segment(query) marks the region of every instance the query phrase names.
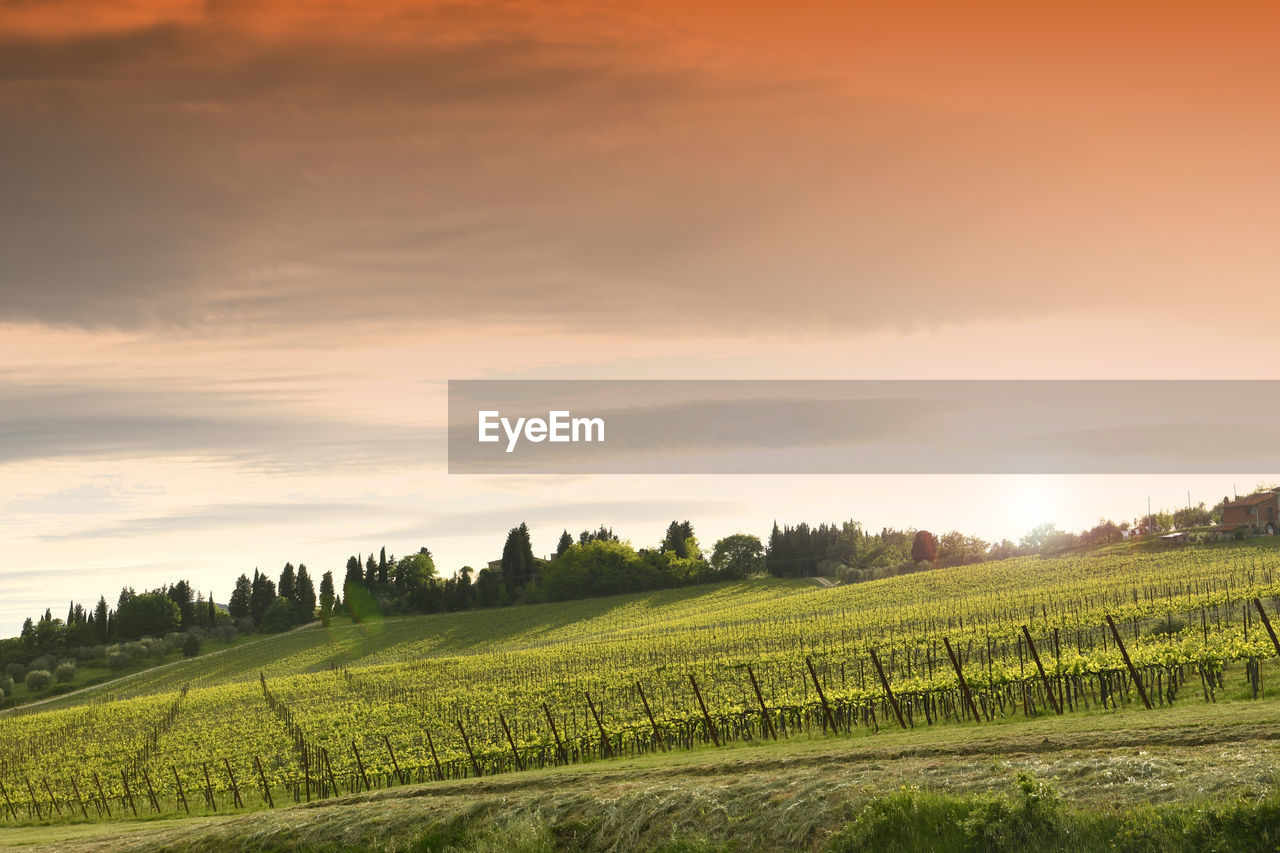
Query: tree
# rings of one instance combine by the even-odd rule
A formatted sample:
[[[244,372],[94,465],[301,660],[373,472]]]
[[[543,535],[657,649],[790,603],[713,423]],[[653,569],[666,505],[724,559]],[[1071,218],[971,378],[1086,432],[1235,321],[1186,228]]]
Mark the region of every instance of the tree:
[[[719,576],[726,579],[740,579],[758,573],[764,569],[764,547],[759,538],[751,534],[737,533],[719,540],[715,545],[711,559],[711,565]]]
[[[180,615],[180,624],[183,629],[192,627],[195,623],[195,616],[192,587],[186,580],[181,580],[168,589],[168,594],[178,607]]]
[[[375,587],[377,580],[377,565],[371,552],[367,559],[366,564],[364,578],[364,582],[367,589],[371,590]]]
[[[300,564],[297,571],[295,593],[293,597],[298,615],[298,621],[304,623],[313,621],[315,617],[316,599],[316,593],[313,582],[304,563]]]
[[[352,588],[353,584],[358,585],[364,583],[364,577],[361,568],[361,562],[358,556],[350,556],[346,565],[346,571],[341,592],[344,599],[348,597],[348,590]]]
[[[584,530],[579,535],[579,544],[584,545],[594,541],[619,541],[619,537],[613,532],[611,528],[602,525],[596,531]]]
[[[977,537],[967,536],[957,531],[950,531],[942,536],[937,545],[937,559],[940,564],[951,566],[971,564],[986,559],[990,544]]]
[[[278,633],[289,629],[294,625],[297,612],[296,602],[278,595],[268,606],[264,612],[261,626],[263,631],[267,633]]]
[[[277,597],[274,583],[267,575],[258,572],[255,568],[255,575],[251,585],[249,613],[255,625],[260,625],[267,609]]]
[[[296,600],[296,572],[291,562],[287,562],[282,571],[277,589],[277,595],[292,601]]]
[[[108,606],[104,596],[100,596],[99,601],[95,608],[93,619],[95,632],[98,642],[104,644],[110,639],[108,631]]]
[[[563,531],[558,543],[554,558],[557,559],[562,556],[567,549],[573,544],[573,539],[566,529]]]
[[[235,619],[242,619],[250,615],[250,602],[252,594],[252,584],[248,577],[242,573],[236,580],[235,586],[228,603],[228,614]]]
[[[938,551],[937,543],[933,535],[928,530],[919,530],[915,536],[911,548],[911,558],[913,562],[932,562],[937,559]]]
[[[661,553],[671,553],[681,559],[689,557],[687,541],[695,535],[690,521],[678,522],[673,520],[669,525],[660,547]]]
[[[400,559],[395,566],[394,586],[397,591],[411,607],[420,611],[425,610],[427,589],[436,575],[436,567],[429,553],[425,548],[418,553]]]
[[[1204,526],[1211,523],[1212,514],[1202,501],[1198,506],[1179,509],[1173,513],[1173,524],[1178,529],[1183,529],[1191,527]]]
[[[529,532],[526,524],[522,522],[519,526],[510,530],[504,547],[501,563],[503,583],[509,600],[514,600],[516,590],[534,580],[536,573],[536,568],[531,546]]]
[[[198,655],[200,646],[199,639],[194,632],[188,632],[182,648],[184,657],[191,658]]]
[[[320,610],[321,620],[324,626],[328,627],[335,601],[333,571],[326,571],[322,577],[320,588]]]
[[[177,629],[181,618],[177,604],[166,595],[157,592],[133,595],[116,610],[117,635],[122,639],[128,640],[148,636],[161,636]]]
[[[385,545],[380,551],[377,572],[377,584],[384,586],[388,583],[389,568]]]

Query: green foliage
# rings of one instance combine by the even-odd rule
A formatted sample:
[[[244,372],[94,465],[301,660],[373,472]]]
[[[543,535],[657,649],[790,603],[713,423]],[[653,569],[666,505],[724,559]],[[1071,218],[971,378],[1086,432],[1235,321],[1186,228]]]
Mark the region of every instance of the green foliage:
[[[297,617],[296,602],[284,597],[280,596],[269,604],[263,615],[261,622],[261,629],[267,633],[277,633],[287,630],[293,626]]]
[[[192,658],[198,656],[200,649],[200,644],[199,637],[193,632],[188,632],[183,644],[182,650],[184,658]]]
[[[54,678],[59,683],[64,683],[69,682],[75,678],[77,668],[74,662],[65,661],[57,665],[54,671]]]
[[[27,672],[25,681],[27,688],[33,692],[42,690],[48,687],[52,681],[52,677],[49,671],[37,669]]]
[[[348,615],[356,622],[366,622],[381,616],[381,612],[373,595],[361,582],[348,582],[344,592],[344,602]]]
[[[180,611],[178,605],[166,595],[155,593],[144,593],[131,596],[120,605],[116,612],[116,627],[118,636],[123,639],[131,639],[146,636],[162,635],[177,629],[180,624]]]
[[[960,799],[924,793],[917,789],[905,788],[891,794],[874,798],[863,807],[856,819],[831,837],[827,848],[830,853],[879,853],[883,851],[924,851],[963,850],[970,840],[961,825],[969,813],[969,804]]]

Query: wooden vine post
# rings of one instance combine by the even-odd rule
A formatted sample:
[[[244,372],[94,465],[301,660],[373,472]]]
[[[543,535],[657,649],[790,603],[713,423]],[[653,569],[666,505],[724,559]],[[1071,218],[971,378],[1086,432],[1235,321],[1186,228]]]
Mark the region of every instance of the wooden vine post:
[[[664,752],[668,750],[667,744],[662,736],[648,702],[647,697],[641,683],[637,681],[636,686],[652,728],[655,742],[661,747]]]
[[[471,746],[469,738],[460,718],[457,722],[457,724],[463,738],[465,746],[468,752],[475,775],[478,777],[482,777],[482,772]]]
[[[770,715],[757,680],[751,667],[748,664],[747,671],[754,691],[761,709],[764,726],[766,731],[775,742],[777,739],[777,732]]]
[[[34,810],[38,820],[43,820],[43,812],[29,778],[24,777],[25,784],[28,789],[31,800],[32,807]]]
[[[1055,711],[1057,715],[1062,715],[1063,711],[1059,703],[1055,692],[1049,680],[1027,626],[1023,624],[1022,631],[1032,657],[1036,665],[1049,702]]]
[[[505,718],[504,714],[500,712],[499,715],[500,722],[506,735],[517,769],[521,771],[525,769],[524,763],[517,749],[509,726]]]
[[[815,668],[810,658],[806,656],[806,664],[818,694],[824,714],[824,720],[834,733],[838,733],[838,728],[816,673]]]
[[[891,707],[901,726],[904,730],[908,728],[899,705],[892,691],[878,656],[874,649],[870,649],[870,655]]]
[[[46,776],[42,781],[43,786],[57,814],[61,816],[62,812],[59,804],[48,781]]]
[[[357,768],[366,791],[371,791],[371,786],[363,764],[362,758],[355,741],[353,739],[352,744],[353,753],[357,763]]]
[[[77,799],[77,803],[81,809],[84,818],[88,819],[87,809],[77,783],[76,778],[72,775],[71,780],[74,793]]]
[[[1105,617],[1117,646],[1138,690],[1146,709],[1151,710],[1152,706],[1140,677],[1129,656],[1120,635],[1110,614],[1106,614]]]
[[[190,809],[181,780],[178,774],[175,766],[171,766],[175,780],[178,799],[184,808],[186,814],[190,815]]]
[[[425,732],[436,770],[437,775],[437,779],[443,781],[444,776],[440,762],[437,755],[432,736],[428,728]]]
[[[202,768],[206,783],[205,793],[207,803],[212,810],[216,812],[217,808],[216,799],[212,787],[210,774],[208,769],[207,762],[202,762]]]
[[[944,643],[954,670],[957,676],[962,695],[975,721],[979,724],[982,720],[958,659],[948,638],[944,638]]]
[[[1254,597],[1254,603],[1258,613],[1278,655],[1280,655],[1280,641],[1277,636],[1259,598]]]
[[[7,791],[7,789],[0,780],[0,792],[3,796],[7,810],[11,819],[17,819],[17,815]]]
[[[147,790],[149,799],[154,811],[158,814],[161,810],[148,773],[146,768],[142,768],[142,773]]]
[[[321,747],[321,752],[330,786],[331,796],[336,796],[338,792],[336,781],[328,754],[327,748]]]
[[[384,734],[384,742],[388,750],[394,771],[400,784],[405,784],[405,777],[401,770],[395,753],[389,739],[389,735]]]
[[[227,758],[224,757],[224,765],[230,781],[232,789],[235,808],[245,808],[240,794],[237,781]]]
[[[703,700],[699,687],[692,673],[690,673],[689,678],[699,705],[710,736],[713,743],[716,747],[721,746],[716,728]]]
[[[132,812],[135,817],[137,816],[137,811],[134,799],[129,785],[127,776],[124,770],[122,768],[121,773],[125,796]]]
[[[600,717],[588,692],[584,692],[589,709],[596,723],[601,736],[602,744],[607,758],[613,758],[613,752],[611,744]]]
[[[111,817],[111,812],[110,807],[105,795],[100,779],[96,770],[93,773],[95,784],[99,793],[99,797],[107,814],[108,817]]]
[[[254,764],[259,776],[265,800],[270,808],[274,809],[274,801],[261,763],[259,758],[255,753],[254,760]]]

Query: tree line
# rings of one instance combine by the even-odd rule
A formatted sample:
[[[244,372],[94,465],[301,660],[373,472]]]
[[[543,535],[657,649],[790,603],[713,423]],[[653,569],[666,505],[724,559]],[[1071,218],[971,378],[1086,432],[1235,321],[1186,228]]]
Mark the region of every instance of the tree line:
[[[1050,523],[1034,528],[1018,541],[989,542],[954,530],[937,536],[926,530],[884,528],[873,533],[854,520],[837,523],[773,525],[766,544],[753,534],[737,533],[717,541],[709,554],[703,551],[690,521],[672,520],[659,544],[638,549],[605,526],[572,535],[564,529],[553,555],[545,559],[534,556],[526,523],[508,530],[500,559],[478,570],[465,565],[448,577],[441,577],[428,547],[398,559],[386,551],[348,557],[340,585],[331,570],[323,573],[318,588],[305,564],[286,563],[277,580],[258,570],[238,576],[225,609],[185,580],[140,593],[125,586],[112,609],[103,595],[91,610],[72,601],[64,621],[48,610],[38,619],[27,618],[18,637],[0,640],[0,666],[75,652],[79,659],[99,657],[107,645],[180,634],[185,653],[198,653],[198,643],[216,630],[226,638],[248,631],[275,632],[342,614],[357,620],[398,613],[432,613],[638,592],[747,577],[764,572],[776,577],[829,577],[854,582],[944,566],[962,565],[1029,554],[1054,554],[1080,547],[1119,541],[1128,535],[1207,524],[1221,517],[1221,505],[1209,510],[1202,504],[1172,512],[1153,513],[1131,524],[1104,520],[1077,533],[1063,532]]]

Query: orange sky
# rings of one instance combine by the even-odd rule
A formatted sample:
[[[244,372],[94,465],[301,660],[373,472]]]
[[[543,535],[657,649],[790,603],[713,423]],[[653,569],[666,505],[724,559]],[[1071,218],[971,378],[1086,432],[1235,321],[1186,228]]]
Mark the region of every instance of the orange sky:
[[[1013,481],[726,480],[533,481],[447,478],[436,442],[446,379],[495,376],[673,378],[1272,377],[1280,256],[1277,8],[1254,3],[725,3],[175,3],[0,0],[0,483],[0,534],[10,545],[0,566],[0,631],[65,596],[176,579],[179,570],[224,598],[235,573],[290,560],[337,568],[356,549],[433,547],[446,570],[491,559],[495,540],[527,513],[544,512],[534,535],[617,521],[642,543],[675,516],[702,519],[704,539],[779,518],[961,527],[999,537],[1044,514],[1076,527],[1104,514],[1132,518],[1152,489],[1167,502],[1252,487],[1249,473],[1188,482],[1088,481],[1031,488]]]

